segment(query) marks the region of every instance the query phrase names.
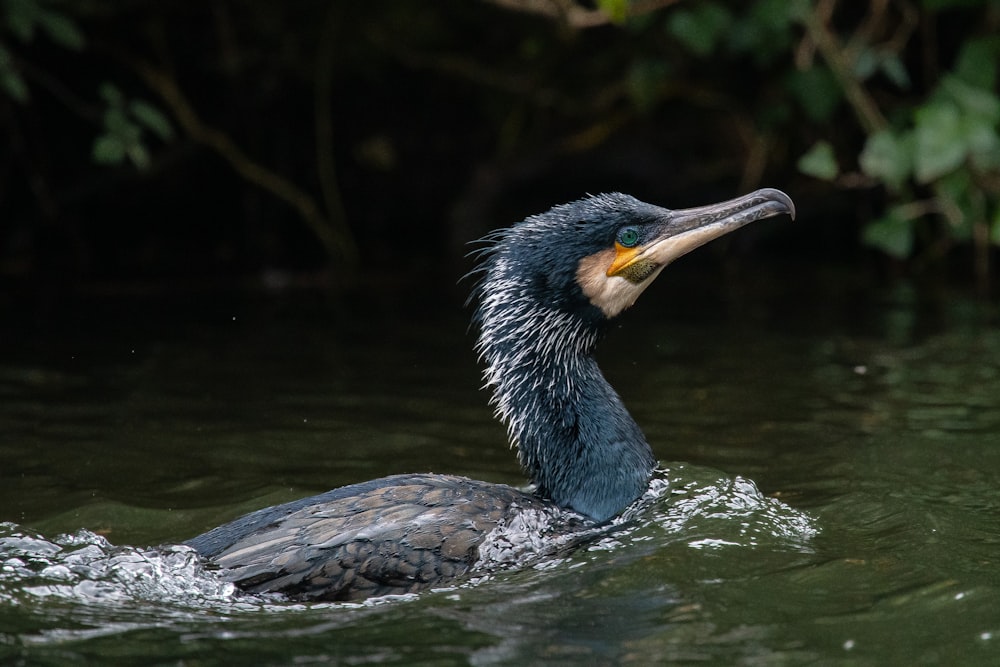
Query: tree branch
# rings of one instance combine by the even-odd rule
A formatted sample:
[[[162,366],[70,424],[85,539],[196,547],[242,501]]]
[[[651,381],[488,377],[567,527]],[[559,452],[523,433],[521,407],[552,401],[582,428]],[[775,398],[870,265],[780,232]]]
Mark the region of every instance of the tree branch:
[[[489,0],[494,4],[509,10],[539,15],[562,22],[567,26],[576,29],[585,29],[605,25],[612,22],[612,18],[601,9],[589,9],[579,5],[573,0]],[[629,3],[627,14],[630,17],[643,15],[678,2],[680,0],[636,0]]]
[[[331,259],[339,259],[351,270],[357,263],[357,252],[352,235],[343,222],[336,229],[328,217],[321,211],[314,198],[287,179],[251,158],[224,132],[207,124],[201,119],[172,76],[145,62],[132,63],[137,72],[150,88],[159,95],[171,110],[178,123],[191,138],[213,150],[229,163],[239,175],[289,204],[296,210],[311,231],[320,242]]]
[[[852,72],[852,63],[837,38],[828,27],[827,21],[832,13],[835,0],[821,0],[812,11],[806,11],[803,21],[807,33],[843,90],[846,97],[860,124],[867,134],[872,134],[886,126],[887,122],[875,102]]]
[[[314,105],[316,145],[317,177],[330,222],[334,229],[339,229],[344,246],[345,259],[353,265],[357,263],[357,249],[348,228],[339,187],[334,157],[332,120],[333,112],[331,82],[333,78],[336,39],[335,32],[337,24],[339,4],[332,2],[317,51],[315,78]]]

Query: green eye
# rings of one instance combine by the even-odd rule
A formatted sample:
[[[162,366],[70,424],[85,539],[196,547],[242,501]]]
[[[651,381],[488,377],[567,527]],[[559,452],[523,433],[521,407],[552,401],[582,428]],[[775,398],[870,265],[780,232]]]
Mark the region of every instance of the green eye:
[[[618,243],[622,246],[628,248],[634,247],[639,241],[639,231],[632,227],[626,227],[619,230],[617,238]]]

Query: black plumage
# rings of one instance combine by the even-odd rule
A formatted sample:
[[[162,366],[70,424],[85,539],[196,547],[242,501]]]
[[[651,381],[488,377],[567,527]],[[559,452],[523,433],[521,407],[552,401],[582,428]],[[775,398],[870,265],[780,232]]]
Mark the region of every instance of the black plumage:
[[[339,488],[323,494],[254,512],[190,540],[188,544],[221,569],[223,576],[249,592],[281,592],[298,599],[346,600],[384,594],[412,592],[448,582],[467,573],[514,565],[569,548],[630,505],[646,491],[656,463],[651,448],[614,389],[606,382],[591,354],[607,323],[631,304],[669,262],[708,241],[755,220],[795,211],[791,200],[781,191],[766,189],[719,204],[684,210],[663,209],[621,194],[598,195],[562,205],[487,237],[474,294],[479,337],[476,345],[498,417],[506,424],[523,468],[535,487],[531,492],[454,476],[430,474],[399,475]]]

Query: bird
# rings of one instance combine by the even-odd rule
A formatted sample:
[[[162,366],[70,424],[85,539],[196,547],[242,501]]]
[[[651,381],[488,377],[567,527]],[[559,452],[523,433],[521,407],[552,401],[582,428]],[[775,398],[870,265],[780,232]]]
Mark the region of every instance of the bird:
[[[631,305],[670,262],[708,242],[756,220],[796,213],[792,199],[780,190],[765,188],[724,202],[685,209],[666,209],[621,193],[591,195],[556,207],[486,236],[477,254],[476,281],[471,297],[478,334],[475,345],[496,416],[503,422],[530,486],[523,489],[446,474],[401,474],[333,489],[325,493],[252,512],[185,542],[224,579],[248,594],[279,594],[296,601],[344,601],[418,592],[505,567],[521,566],[539,554],[571,549],[618,516],[645,493],[658,463],[645,436],[597,365],[592,352],[611,321]]]

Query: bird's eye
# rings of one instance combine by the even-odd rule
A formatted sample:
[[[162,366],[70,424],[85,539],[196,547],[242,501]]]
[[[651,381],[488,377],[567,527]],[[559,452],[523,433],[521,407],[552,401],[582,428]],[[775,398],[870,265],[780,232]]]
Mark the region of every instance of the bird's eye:
[[[634,247],[639,241],[639,234],[638,230],[632,227],[625,227],[618,231],[617,241],[620,245],[627,248]]]

